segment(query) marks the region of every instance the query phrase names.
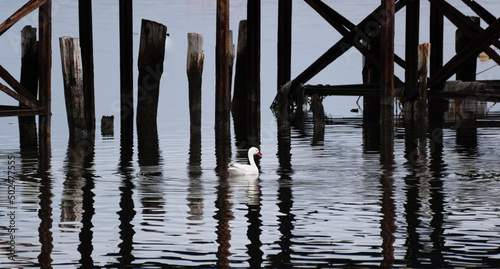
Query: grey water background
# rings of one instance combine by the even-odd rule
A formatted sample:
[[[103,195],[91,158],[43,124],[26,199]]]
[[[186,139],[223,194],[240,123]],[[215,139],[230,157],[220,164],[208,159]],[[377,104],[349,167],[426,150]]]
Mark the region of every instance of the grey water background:
[[[500,207],[499,128],[481,128],[469,138],[458,137],[456,130],[448,128],[443,130],[443,146],[437,154],[435,145],[424,136],[410,136],[404,127],[396,127],[393,169],[389,173],[380,163],[378,150],[366,149],[360,113],[349,112],[356,106],[357,97],[327,97],[324,103],[326,113],[344,124],[327,124],[324,143],[312,146],[310,126],[303,131],[292,128],[289,143],[279,144],[276,119],[268,108],[276,92],[277,1],[262,1],[262,109],[260,177],[257,182],[233,181],[222,184],[215,172],[214,104],[215,86],[215,0],[163,1],[142,0],[134,2],[134,54],[137,58],[141,18],[152,20],[167,25],[169,34],[163,75],[161,82],[158,124],[160,158],[157,165],[140,164],[135,141],[131,163],[120,164],[118,2],[109,0],[93,1],[96,102],[97,119],[104,115],[115,115],[115,137],[106,139],[97,134],[92,162],[83,166],[68,153],[68,133],[65,113],[58,38],[62,36],[78,36],[77,1],[53,1],[52,144],[48,170],[40,172],[41,165],[35,155],[22,153],[19,148],[17,118],[0,118],[0,263],[3,268],[51,266],[55,268],[94,267],[247,267],[251,266],[280,267],[500,267]],[[339,39],[340,35],[302,1],[294,1],[292,77],[297,75]],[[188,98],[186,73],[187,35],[190,31],[204,34],[205,66],[203,81],[203,120],[200,155],[196,161],[190,153]],[[316,77],[309,83],[338,84],[361,83],[361,57],[358,52],[352,49]],[[32,13],[0,38],[0,56],[3,66],[17,77],[20,69],[20,30],[25,24],[37,25],[37,17]],[[378,5],[380,1],[359,0],[355,1],[326,1],[353,22],[359,22]],[[232,0],[231,5],[231,24],[236,42],[238,22],[246,17],[246,0]],[[396,53],[404,55],[404,9],[396,17]],[[447,21],[445,28],[445,60],[453,57],[455,28]],[[422,1],[420,43],[428,42],[428,2]],[[15,211],[15,260],[9,260],[9,214]],[[16,1],[1,1],[0,18],[5,19],[22,5]],[[13,205],[9,205],[7,176],[14,171],[16,192]],[[498,79],[498,66],[479,75],[477,79]],[[500,8],[493,0],[481,1],[493,14],[500,14]],[[232,160],[244,162],[239,153],[244,152],[232,142]],[[454,6],[471,15],[462,2],[450,0]],[[478,71],[493,67],[493,63],[478,63]],[[498,107],[489,103],[489,114],[498,114]],[[418,160],[411,159],[412,150],[419,150]],[[5,95],[1,95],[2,104],[13,102]],[[9,158],[15,158],[15,166],[9,169]],[[398,76],[404,77],[401,69],[395,69]]]

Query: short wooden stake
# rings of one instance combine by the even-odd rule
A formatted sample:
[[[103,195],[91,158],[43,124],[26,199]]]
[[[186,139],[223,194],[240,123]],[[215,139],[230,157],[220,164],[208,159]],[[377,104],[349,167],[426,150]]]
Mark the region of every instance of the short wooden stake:
[[[20,83],[35,97],[37,96],[38,88],[38,59],[37,36],[37,29],[30,26],[26,26],[21,30],[22,60]],[[20,148],[29,148],[37,145],[37,129],[35,116],[26,116],[24,117],[18,117],[20,136]]]
[[[314,128],[313,137],[313,145],[317,145],[318,143],[319,142],[324,141],[325,125],[325,117],[324,108],[322,103],[322,99],[316,94],[312,94],[314,95],[311,98],[311,108],[313,115]]]
[[[114,134],[114,116],[102,116],[101,121],[101,135],[104,136],[113,136]]]
[[[188,44],[187,67],[187,72],[189,87],[189,104],[191,133],[199,133],[201,130],[201,117],[202,113],[201,106],[202,94],[201,90],[202,84],[202,77],[204,61],[203,41],[203,37],[201,34],[193,33],[188,33]]]

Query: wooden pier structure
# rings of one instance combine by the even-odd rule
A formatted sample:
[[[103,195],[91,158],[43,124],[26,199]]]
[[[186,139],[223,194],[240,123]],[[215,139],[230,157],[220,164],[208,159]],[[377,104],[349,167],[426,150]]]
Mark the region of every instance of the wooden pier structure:
[[[271,107],[280,114],[280,118],[294,118],[299,120],[303,118],[305,98],[312,95],[325,96],[341,95],[364,96],[365,108],[364,112],[381,123],[392,121],[393,111],[392,105],[396,96],[402,103],[413,102],[423,93],[419,89],[419,84],[424,83],[419,77],[419,58],[420,0],[381,0],[381,4],[357,25],[351,22],[331,6],[320,0],[303,0],[309,5],[334,28],[340,33],[343,37],[293,80],[290,75],[291,64],[292,0],[279,0],[278,27],[278,94]],[[469,71],[473,76],[462,75],[464,67],[467,63],[474,62],[480,53],[484,52],[499,65],[500,57],[491,46],[500,47],[500,20],[480,5],[480,1],[462,0],[479,17],[475,19],[464,15],[446,0],[428,0],[430,4],[430,57],[429,61],[430,73],[426,79],[425,93],[428,100],[429,122],[442,122],[443,114],[446,109],[443,99],[464,98],[475,98],[481,101],[498,102],[500,95],[500,91],[496,86],[499,81],[482,81],[486,86],[480,91],[445,92],[444,87],[448,79],[456,73],[464,81],[475,80],[475,70]],[[368,76],[363,69],[364,83],[360,85],[306,85],[308,81],[351,48],[357,49],[364,57],[366,66],[372,69]],[[447,63],[443,63],[443,31],[445,17],[454,24],[463,37],[455,55]],[[405,59],[394,53],[394,14],[405,8],[406,16]],[[394,63],[405,69],[405,78],[400,78],[394,75]],[[480,18],[490,26],[482,29],[478,22]]]

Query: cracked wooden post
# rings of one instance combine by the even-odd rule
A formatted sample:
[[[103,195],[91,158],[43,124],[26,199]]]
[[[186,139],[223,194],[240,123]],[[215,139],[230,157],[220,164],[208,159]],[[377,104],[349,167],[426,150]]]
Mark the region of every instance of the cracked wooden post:
[[[188,44],[187,67],[187,72],[189,87],[189,102],[190,124],[191,135],[192,134],[201,132],[201,121],[202,111],[201,107],[202,93],[201,89],[202,85],[202,77],[204,61],[203,41],[203,37],[201,34],[193,33],[188,33]]]

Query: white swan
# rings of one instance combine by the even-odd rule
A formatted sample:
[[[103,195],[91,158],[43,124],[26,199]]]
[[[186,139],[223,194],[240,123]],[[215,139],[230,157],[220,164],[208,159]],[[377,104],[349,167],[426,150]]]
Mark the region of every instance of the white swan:
[[[232,163],[229,164],[228,171],[230,176],[252,175],[258,175],[259,173],[258,167],[257,167],[255,163],[254,156],[255,155],[262,157],[261,153],[258,151],[260,150],[255,147],[251,147],[248,151],[248,160],[250,164],[250,165],[246,164]]]

